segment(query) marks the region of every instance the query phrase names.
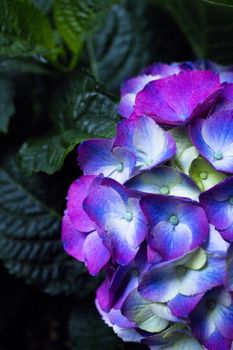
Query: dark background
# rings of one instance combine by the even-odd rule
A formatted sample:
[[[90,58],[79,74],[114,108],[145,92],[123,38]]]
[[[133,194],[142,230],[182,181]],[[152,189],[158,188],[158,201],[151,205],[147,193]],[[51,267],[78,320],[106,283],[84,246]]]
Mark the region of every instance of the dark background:
[[[91,13],[81,27],[72,28],[68,36],[61,24],[69,19],[58,20],[59,11],[64,14],[65,1],[39,0],[32,1],[0,0],[0,147],[1,153],[0,184],[0,331],[0,350],[12,350],[17,347],[26,350],[83,350],[144,349],[143,345],[123,344],[103,322],[94,307],[95,290],[103,277],[94,278],[89,276],[83,266],[64,254],[60,240],[60,219],[65,208],[65,198],[70,183],[80,175],[76,160],[76,136],[84,133],[90,135],[98,128],[98,134],[107,132],[101,129],[103,122],[110,135],[117,116],[113,113],[118,101],[121,81],[140,72],[143,67],[156,61],[165,62],[192,60],[199,58],[211,59],[223,64],[233,64],[233,1],[172,0],[132,1],[116,1],[105,8],[104,1],[90,1]],[[36,37],[45,25],[37,13],[32,16],[34,7],[48,20],[56,38],[55,49],[47,50],[44,36]],[[69,0],[67,4],[79,20],[79,11],[85,11],[77,4],[81,1]],[[100,87],[94,83],[88,72],[105,85]],[[80,100],[85,107],[80,110]]]

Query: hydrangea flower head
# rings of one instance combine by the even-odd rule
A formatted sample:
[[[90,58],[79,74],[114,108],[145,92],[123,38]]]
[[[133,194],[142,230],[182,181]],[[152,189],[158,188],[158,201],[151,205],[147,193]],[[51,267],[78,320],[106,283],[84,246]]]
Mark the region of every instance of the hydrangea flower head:
[[[199,61],[168,64],[154,64],[144,69],[139,76],[131,78],[122,85],[119,112],[123,119],[117,124],[115,136],[111,139],[98,138],[85,141],[78,146],[78,163],[84,174],[72,183],[68,191],[67,204],[62,223],[62,239],[65,251],[74,258],[84,263],[92,276],[103,270],[105,278],[96,293],[96,306],[104,321],[126,342],[134,342],[146,344],[150,350],[233,350],[233,170],[233,68],[220,66],[210,61]]]

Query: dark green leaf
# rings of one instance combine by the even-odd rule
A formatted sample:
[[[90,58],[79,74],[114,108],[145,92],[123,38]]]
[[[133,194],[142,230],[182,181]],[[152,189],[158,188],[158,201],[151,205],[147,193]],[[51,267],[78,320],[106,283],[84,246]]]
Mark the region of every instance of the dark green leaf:
[[[32,4],[29,0],[1,0],[0,17],[0,55],[7,56],[21,56],[47,53],[54,50],[54,37],[52,29],[48,20],[39,9]]]
[[[76,130],[67,130],[60,134],[50,137],[38,139],[30,140],[23,144],[19,152],[21,160],[21,166],[29,176],[34,172],[44,171],[48,174],[52,174],[62,168],[65,158],[74,148],[76,145],[88,137],[88,136],[83,134],[79,134]]]
[[[6,76],[13,76],[22,73],[43,74],[53,74],[46,68],[45,64],[40,63],[39,61],[27,59],[17,58],[1,58],[0,61],[0,74]]]
[[[47,13],[51,8],[53,4],[53,0],[33,0],[33,2],[43,13]]]
[[[124,4],[113,6],[105,20],[103,25],[98,32],[93,38],[89,40],[87,45],[93,73],[100,80],[104,82],[109,89],[119,89],[120,84],[128,77],[138,73],[148,62],[149,50],[148,51],[150,32],[147,23],[146,8],[145,3],[139,3],[135,7],[135,2],[129,1],[125,1]]]
[[[109,0],[89,0],[85,1],[79,0],[55,0],[54,9],[55,22],[59,32],[71,50],[76,53],[79,52],[82,45],[88,34],[95,29],[102,20],[103,16],[110,7],[113,1]]]
[[[60,230],[60,216],[53,208],[49,207],[47,203],[50,198],[51,185],[47,184],[47,177],[36,176],[29,178],[23,176],[15,160],[11,157],[4,162],[0,168],[0,185],[1,189],[0,206],[0,256],[10,273],[23,278],[29,283],[34,283],[48,292],[52,294],[77,292],[79,296],[89,294],[93,287],[93,282],[87,275],[86,271],[82,264],[70,258],[64,253],[61,245]]]
[[[208,3],[201,0],[169,0],[165,1],[159,0],[153,0],[154,4],[158,5],[168,11],[173,16],[180,28],[186,36],[197,57],[202,58],[209,58],[224,63],[232,63],[233,57],[233,45],[232,41],[233,23],[233,8],[229,7],[220,6]]]
[[[203,1],[211,4],[218,5],[222,6],[233,7],[233,3],[232,0],[201,0]]]
[[[70,80],[55,94],[54,98],[53,107],[51,111],[52,117],[54,124],[58,131],[62,132],[67,129],[75,129],[79,132],[90,135],[90,136],[111,137],[114,135],[117,118],[117,105],[116,100],[113,96],[108,94],[104,88],[104,86],[96,81],[93,76],[85,73],[80,73]]]
[[[14,114],[15,110],[14,104],[13,101],[13,88],[10,80],[8,80],[3,78],[1,79],[0,80],[0,132],[6,133],[8,129],[8,125],[10,120],[10,117]]]
[[[135,350],[146,349],[143,345],[139,344],[131,343],[123,343],[120,338],[115,335],[112,328],[108,327],[101,318],[101,317],[93,307],[83,307],[74,312],[70,320],[69,327],[70,338],[71,344],[71,349],[74,350],[126,350],[126,349],[130,350],[134,349]]]

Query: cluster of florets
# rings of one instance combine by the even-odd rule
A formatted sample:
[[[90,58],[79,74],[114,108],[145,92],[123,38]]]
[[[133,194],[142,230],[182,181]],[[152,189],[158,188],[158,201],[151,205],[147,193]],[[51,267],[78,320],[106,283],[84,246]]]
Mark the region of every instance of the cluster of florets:
[[[156,64],[147,68],[137,77],[128,80],[122,86],[119,110],[122,120],[118,123],[115,137],[111,139],[98,138],[85,141],[78,147],[78,163],[84,174],[70,186],[67,204],[62,226],[62,238],[65,250],[73,257],[85,263],[91,275],[95,275],[103,269],[107,276],[97,292],[96,305],[104,320],[125,341],[143,342],[154,350],[201,350],[231,350],[233,341],[233,243],[233,156],[233,74],[229,67],[223,68],[209,62],[185,63],[178,64]]]

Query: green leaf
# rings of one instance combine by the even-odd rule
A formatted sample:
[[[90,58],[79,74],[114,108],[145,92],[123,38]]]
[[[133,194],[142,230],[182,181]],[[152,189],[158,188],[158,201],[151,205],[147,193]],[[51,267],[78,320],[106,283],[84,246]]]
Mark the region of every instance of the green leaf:
[[[188,135],[187,130],[185,127],[176,127],[178,128],[171,129],[170,132],[174,138],[176,142],[176,149],[177,147],[176,154],[174,160],[175,166],[180,170],[186,174],[189,175],[189,169],[193,160],[198,157],[199,154],[197,150],[193,145],[190,140]]]
[[[115,98],[106,91],[103,85],[99,83],[89,74],[81,72],[70,80],[59,89],[55,95],[51,112],[51,116],[53,120],[55,128],[60,132],[69,129],[74,129],[82,133],[87,134],[91,137],[95,136],[104,137],[112,137],[115,132],[115,127],[117,120],[117,102]]]
[[[0,132],[6,133],[8,129],[8,125],[11,117],[15,112],[15,109],[13,101],[13,88],[10,80],[2,78],[0,80]]]
[[[10,273],[23,278],[26,282],[35,284],[42,288],[47,292],[52,294],[65,293],[77,293],[78,296],[84,296],[93,291],[93,283],[82,264],[70,258],[65,254],[61,245],[60,228],[60,216],[51,205],[51,197],[55,201],[51,188],[55,182],[50,177],[44,176],[34,176],[30,178],[23,176],[14,157],[10,157],[1,164],[0,171],[0,185],[1,189],[0,206],[0,256]],[[61,187],[59,184],[59,190],[61,193]],[[94,280],[94,288],[96,287]]]
[[[233,7],[233,3],[232,0],[202,0],[202,1],[215,5],[217,5],[229,7]]]
[[[216,1],[207,2],[202,0],[169,0],[165,1],[159,0],[153,0],[154,4],[168,11],[175,20],[180,28],[186,36],[197,57],[202,58],[209,58],[224,63],[232,63],[233,57],[232,43],[233,19],[233,8],[212,4]]]
[[[50,9],[51,9],[53,4],[53,0],[32,0],[35,5],[36,6],[44,13],[48,13]]]
[[[120,84],[127,78],[136,74],[149,62],[149,47],[150,31],[148,27],[148,23],[146,13],[146,3],[140,2],[135,6],[134,1],[124,1],[123,4],[116,5],[111,8],[101,28],[88,42],[87,47],[91,63],[92,71],[96,78],[105,83],[110,90],[119,89]]]
[[[62,168],[65,159],[68,154],[73,150],[76,145],[88,137],[88,136],[83,134],[79,134],[76,130],[67,130],[60,134],[50,137],[38,139],[30,140],[23,144],[19,152],[21,160],[21,166],[29,176],[34,172],[38,172],[40,171],[45,172],[48,174],[52,174]]]
[[[38,62],[35,60],[23,58],[1,58],[0,61],[0,74],[8,77],[10,76],[14,76],[18,74],[28,73],[31,74],[43,74],[49,75],[53,74],[47,69],[45,65],[40,62]]]
[[[212,187],[226,178],[226,175],[216,171],[207,161],[200,157],[200,158],[193,160],[189,171],[190,175],[194,182],[198,185],[201,190],[201,191],[205,191]]]
[[[13,57],[16,56],[30,56],[36,54],[45,54],[54,50],[55,46],[53,32],[50,23],[43,13],[28,0],[1,0],[0,19],[0,55]]]
[[[69,47],[73,52],[78,53],[83,44],[84,41],[89,33],[96,29],[96,28],[101,22],[106,11],[111,7],[112,1],[110,0],[89,0],[85,1],[79,0],[55,0],[54,7],[54,12],[55,22],[59,32]]]

